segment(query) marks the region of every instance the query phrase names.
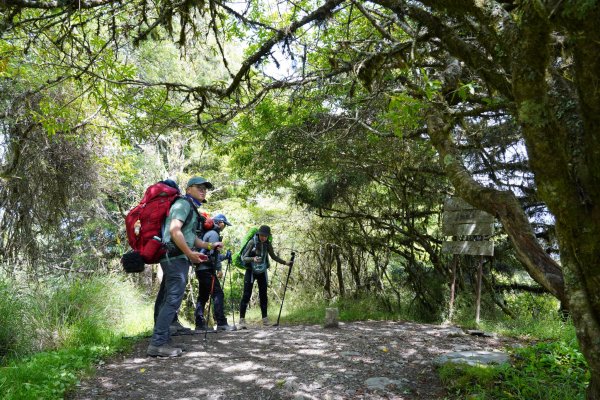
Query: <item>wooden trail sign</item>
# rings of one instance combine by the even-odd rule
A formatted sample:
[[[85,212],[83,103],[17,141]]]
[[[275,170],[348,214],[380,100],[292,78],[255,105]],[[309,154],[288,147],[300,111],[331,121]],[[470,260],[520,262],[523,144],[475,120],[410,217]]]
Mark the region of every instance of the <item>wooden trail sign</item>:
[[[463,237],[476,236],[489,236],[493,234],[494,228],[494,218],[491,214],[477,209],[460,198],[455,197],[447,199],[444,203],[444,210],[442,218],[442,233],[446,236],[459,236]],[[442,245],[442,252],[455,255],[453,260],[450,302],[449,309],[450,319],[453,313],[455,291],[456,271],[458,261],[456,254],[480,256],[477,274],[476,301],[476,322],[478,325],[480,318],[481,286],[483,271],[483,256],[493,256],[494,248],[493,242],[488,240],[460,240],[458,241],[445,241]]]
[[[475,255],[493,256],[494,251],[494,247],[493,242],[489,241],[445,241],[442,245],[442,252],[450,254]]]
[[[493,234],[494,228],[494,217],[488,213],[475,208],[460,198],[454,197],[446,200],[444,204],[444,210],[442,218],[442,233],[446,236],[489,236]],[[453,254],[476,255],[493,256],[493,242],[482,240],[474,241],[465,240],[461,241],[447,241],[442,244],[442,252]]]

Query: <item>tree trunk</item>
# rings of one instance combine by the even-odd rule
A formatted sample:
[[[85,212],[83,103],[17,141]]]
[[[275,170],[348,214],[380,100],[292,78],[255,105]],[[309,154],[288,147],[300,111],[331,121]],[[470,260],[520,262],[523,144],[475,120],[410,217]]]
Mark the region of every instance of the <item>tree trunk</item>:
[[[322,246],[317,257],[319,261],[319,265],[325,281],[323,285],[324,292],[327,299],[331,299],[331,275],[333,259],[333,251],[330,243],[325,245],[326,246]]]
[[[452,321],[454,310],[454,306],[456,290],[456,276],[458,260],[459,259],[458,255],[454,254],[452,259],[450,289],[449,309],[448,316],[448,322]]]
[[[341,298],[345,297],[345,290],[343,274],[343,266],[341,258],[339,251],[340,250],[336,247],[334,250],[335,257],[336,261],[336,265],[338,284],[339,292]]]
[[[600,400],[600,327],[598,323],[597,312],[594,308],[594,297],[597,298],[600,287],[600,283],[596,282],[596,286],[593,292],[590,292],[589,281],[585,276],[584,271],[589,268],[588,262],[594,263],[597,267],[600,263],[596,258],[600,255],[597,251],[593,257],[584,253],[581,248],[598,246],[598,235],[590,235],[585,241],[586,243],[573,242],[565,238],[559,233],[561,240],[561,259],[565,268],[565,281],[570,300],[569,305],[570,312],[575,326],[580,348],[585,357],[591,372],[591,378],[587,393],[587,400]],[[581,282],[588,283],[582,285]]]
[[[530,162],[540,195],[556,218],[556,227],[569,307],[575,326],[581,350],[587,361],[592,375],[586,398],[600,400],[600,281],[600,90],[600,33],[596,27],[600,16],[600,5],[596,3],[583,14],[575,14],[576,4],[552,5],[559,18],[557,23],[532,6],[525,6],[513,58],[513,90]],[[554,30],[565,31],[567,40],[572,42],[574,63],[574,87],[567,86],[566,79],[552,69],[551,41]]]

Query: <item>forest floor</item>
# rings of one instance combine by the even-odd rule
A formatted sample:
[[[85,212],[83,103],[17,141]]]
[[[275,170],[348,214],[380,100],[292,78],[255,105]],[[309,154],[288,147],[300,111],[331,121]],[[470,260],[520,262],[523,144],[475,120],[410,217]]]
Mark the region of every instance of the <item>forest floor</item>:
[[[251,327],[241,331],[190,335],[173,337],[174,345],[183,344],[186,350],[179,358],[152,358],[145,355],[149,339],[141,341],[127,354],[122,354],[98,366],[95,376],[84,380],[67,398],[72,400],[99,399],[361,399],[443,399],[446,395],[435,369],[434,358],[448,352],[471,350],[502,351],[519,344],[515,339],[499,337],[486,337],[467,335],[460,328],[405,322],[366,321],[340,324],[339,328],[324,328],[318,325],[304,325],[269,327]]]

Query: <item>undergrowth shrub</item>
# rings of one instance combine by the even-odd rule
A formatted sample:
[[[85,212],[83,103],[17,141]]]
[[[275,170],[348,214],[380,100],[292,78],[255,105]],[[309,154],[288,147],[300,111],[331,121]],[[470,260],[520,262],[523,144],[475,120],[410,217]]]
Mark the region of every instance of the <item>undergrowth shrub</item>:
[[[126,347],[132,342],[123,336],[134,336],[147,331],[152,327],[153,314],[151,304],[145,300],[131,282],[121,276],[95,276],[83,279],[47,281],[36,287],[24,287],[20,292],[4,282],[0,286],[0,339],[11,345],[14,350],[2,360],[0,371],[0,398],[10,400],[63,398],[65,393],[75,385],[81,375],[90,369],[94,362]],[[13,337],[31,339],[27,346],[17,347],[8,340]]]
[[[100,276],[58,284],[57,289],[45,294],[49,297],[47,303],[39,305],[38,312],[39,324],[54,332],[51,344],[47,347],[63,347],[109,343],[113,341],[113,337],[124,334],[135,334],[151,328],[152,320],[150,307],[145,304],[141,295],[130,282],[116,276]]]
[[[391,308],[389,300],[384,298],[367,296],[358,298],[340,298],[329,300],[324,299],[321,295],[307,293],[300,291],[287,291],[285,299],[281,319],[286,322],[293,323],[311,323],[320,324],[324,322],[325,314],[325,309],[329,307],[337,307],[339,310],[339,317],[340,321],[376,320],[395,320],[406,319],[410,316],[406,309],[400,309],[399,307]],[[281,303],[273,300],[269,305],[269,316],[276,320]],[[254,310],[249,310],[248,314],[249,318],[254,318],[259,316],[260,309],[256,306]]]
[[[0,365],[5,358],[21,354],[25,354],[29,352],[31,347],[30,335],[25,335],[22,333],[27,332],[25,316],[29,313],[29,309],[26,296],[17,290],[16,282],[6,279],[0,279]]]
[[[83,279],[61,280],[48,281],[38,286],[25,286],[17,288],[17,283],[6,279],[0,282],[0,346],[1,356],[17,358],[36,352],[76,346],[106,344],[112,343],[119,335],[133,336],[152,328],[152,309],[150,305],[129,281],[118,276],[96,276]]]
[[[589,381],[590,377],[584,357],[578,349],[575,342],[558,341],[549,343],[540,343],[533,346],[514,350],[512,356],[512,365],[494,366],[472,366],[448,363],[440,368],[439,373],[442,380],[449,390],[453,398],[460,399],[468,398],[482,400],[486,399],[503,400],[544,400],[585,399],[585,389]]]
[[[0,373],[0,397],[4,400],[29,400],[62,399],[67,391],[74,387],[82,373],[91,371],[91,366],[102,357],[111,354],[114,350],[107,346],[85,346],[73,349],[66,349],[50,352],[41,352],[26,358],[11,361]]]

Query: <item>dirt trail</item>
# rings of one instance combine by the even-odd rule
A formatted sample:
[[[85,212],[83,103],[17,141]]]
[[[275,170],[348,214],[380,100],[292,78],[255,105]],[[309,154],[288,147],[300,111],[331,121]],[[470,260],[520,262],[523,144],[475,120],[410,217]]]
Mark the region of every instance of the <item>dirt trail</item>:
[[[336,329],[325,329],[318,325],[302,326],[259,327],[233,332],[204,335],[179,336],[173,338],[176,345],[183,343],[187,349],[181,357],[168,359],[151,358],[144,355],[149,341],[139,342],[130,354],[124,354],[99,367],[96,376],[82,382],[77,391],[67,398],[74,400],[95,399],[392,399],[443,399],[445,394],[435,371],[433,359],[442,353],[465,350],[501,350],[515,343],[510,339],[464,335],[459,328],[403,322],[366,321],[342,324]]]

